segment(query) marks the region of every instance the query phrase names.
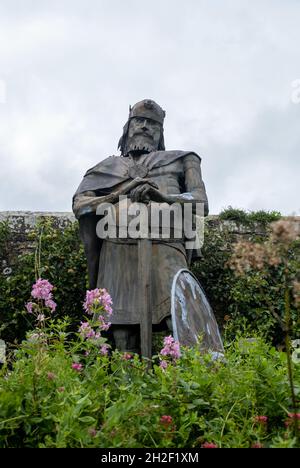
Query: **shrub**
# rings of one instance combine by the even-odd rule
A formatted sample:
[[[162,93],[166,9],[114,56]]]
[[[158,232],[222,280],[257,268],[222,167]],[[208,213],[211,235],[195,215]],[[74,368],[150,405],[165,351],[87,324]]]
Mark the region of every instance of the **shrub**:
[[[34,280],[41,276],[60,287],[54,290],[60,316],[69,316],[71,321],[78,321],[87,284],[86,262],[82,246],[79,239],[77,223],[70,223],[63,231],[54,227],[52,220],[46,218],[39,221],[36,226],[26,235],[33,248],[17,257],[16,250],[12,244],[11,234],[7,223],[0,223],[0,248],[3,258],[8,258],[12,269],[12,273],[6,274],[5,269],[0,272],[0,314],[1,318],[0,333],[1,338],[11,343],[18,342],[24,338],[26,332],[31,326],[31,321],[24,312],[24,307],[28,297],[28,293]]]
[[[110,356],[98,352],[90,347],[87,354],[87,341],[80,336],[70,341],[67,334],[68,322],[57,320],[48,322],[48,327],[43,329],[44,336],[37,337],[31,332],[1,372],[0,389],[0,447],[122,447],[159,447],[180,448],[217,446],[248,448],[258,444],[268,447],[297,446],[297,441],[293,438],[289,422],[291,403],[285,365],[285,353],[277,351],[258,337],[250,341],[239,336],[231,345],[225,344],[227,361],[214,361],[210,355],[200,355],[196,349],[182,349],[180,358],[162,370],[155,357],[152,371],[136,355],[129,358],[117,351]],[[300,386],[300,369],[298,365],[295,374],[295,383]]]
[[[220,324],[227,324],[227,336],[233,339],[237,331],[246,328],[250,331],[259,332],[275,344],[282,344],[284,337],[282,323],[285,313],[285,302],[284,293],[287,279],[285,273],[288,264],[290,275],[288,280],[290,292],[297,287],[297,276],[300,269],[300,247],[299,240],[291,242],[281,255],[286,261],[263,262],[260,268],[250,265],[245,274],[237,276],[230,266],[230,261],[234,253],[237,242],[235,234],[223,227],[222,231],[213,227],[206,227],[205,236],[205,242],[202,250],[203,258],[194,264],[193,270],[204,288],[212,305]],[[252,255],[255,249],[259,249],[262,253],[265,246],[269,245],[269,237],[250,236],[248,241],[240,244],[248,246],[249,255]],[[292,338],[298,338],[300,331],[299,312],[296,301],[292,301],[291,308]]]
[[[222,220],[227,220],[236,222],[238,224],[242,224],[246,226],[250,226],[256,223],[259,223],[263,225],[267,225],[272,222],[279,220],[281,217],[281,213],[277,211],[265,211],[263,210],[246,212],[245,210],[240,209],[229,206],[229,207],[220,212],[219,218]]]

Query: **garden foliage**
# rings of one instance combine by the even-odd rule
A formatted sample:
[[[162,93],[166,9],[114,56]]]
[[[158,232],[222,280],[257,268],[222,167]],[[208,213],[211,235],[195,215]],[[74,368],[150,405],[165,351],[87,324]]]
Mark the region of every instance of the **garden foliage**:
[[[281,223],[261,237],[255,235],[246,242],[238,242],[231,231],[207,226],[202,260],[194,265],[194,271],[205,288],[222,328],[225,344],[225,359],[214,360],[211,354],[200,355],[197,349],[181,349],[171,336],[164,338],[162,350],[153,359],[152,368],[137,356],[112,350],[105,338],[113,305],[107,291],[100,289],[86,292],[86,266],[76,224],[71,224],[62,231],[55,229],[49,219],[40,222],[28,235],[32,243],[32,250],[14,258],[8,224],[0,225],[0,249],[13,267],[12,271],[2,270],[0,286],[1,337],[9,343],[7,359],[0,372],[0,447],[193,447],[197,448],[238,447],[299,447],[299,404],[300,383],[299,340],[294,341],[292,350],[290,338],[299,338],[300,279],[299,240]]]
[[[155,357],[153,368],[149,373],[148,367],[137,355],[133,356],[115,351],[111,356],[95,347],[92,340],[85,340],[81,335],[71,341],[68,336],[66,322],[59,320],[55,323],[50,321],[40,337],[31,332],[18,350],[10,357],[9,368],[3,367],[0,383],[0,447],[168,447],[173,448],[188,447],[293,447],[298,445],[292,430],[293,416],[285,360],[285,354],[268,345],[260,338],[250,341],[239,336],[233,344],[226,346],[226,361],[213,361],[210,355],[201,356],[195,349],[183,349],[175,362],[171,360],[164,369]],[[298,364],[295,371],[295,384],[299,391],[300,381],[300,368]]]

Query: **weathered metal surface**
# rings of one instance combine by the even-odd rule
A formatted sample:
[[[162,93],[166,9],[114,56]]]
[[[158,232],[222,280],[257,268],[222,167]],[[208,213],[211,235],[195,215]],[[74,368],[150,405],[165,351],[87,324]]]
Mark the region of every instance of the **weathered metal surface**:
[[[152,263],[151,260],[152,248],[151,241],[147,239],[140,239],[138,242],[138,264],[139,286],[139,298],[138,307],[140,315],[140,329],[141,355],[149,359],[152,359],[152,303],[151,280]]]
[[[224,353],[223,345],[216,320],[210,305],[201,286],[194,275],[188,269],[181,269],[176,274],[173,281],[171,299],[171,308],[172,322],[174,338],[179,341],[182,346],[198,346],[202,352],[215,352]]]

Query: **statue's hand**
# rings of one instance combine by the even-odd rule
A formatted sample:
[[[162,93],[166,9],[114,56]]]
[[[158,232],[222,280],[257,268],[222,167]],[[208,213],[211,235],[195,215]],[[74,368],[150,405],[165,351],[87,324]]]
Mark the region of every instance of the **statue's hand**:
[[[120,194],[118,191],[118,195],[121,194],[131,194],[132,191],[136,188],[140,186],[142,186],[148,183],[148,184],[154,186],[152,187],[158,188],[157,184],[151,180],[149,179],[144,179],[140,177],[136,177],[136,178],[132,180],[126,185],[121,189]]]
[[[153,187],[158,189],[158,185],[153,181],[150,179],[138,177],[136,177],[133,181],[134,185],[136,186],[145,185],[147,184],[153,186]]]
[[[158,202],[162,202],[166,201],[166,198],[164,194],[158,190],[157,185],[151,184],[147,182],[137,187],[130,192],[130,197],[133,203],[134,202],[149,202],[150,200]]]

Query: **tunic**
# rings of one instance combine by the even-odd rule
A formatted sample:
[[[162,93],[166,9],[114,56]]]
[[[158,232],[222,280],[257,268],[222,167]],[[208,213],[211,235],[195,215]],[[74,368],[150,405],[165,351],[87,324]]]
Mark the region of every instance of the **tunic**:
[[[97,287],[107,289],[113,300],[113,314],[111,318],[112,324],[136,324],[140,323],[138,307],[138,252],[137,241],[132,239],[107,239],[102,241],[101,245],[97,239],[99,255],[96,264]],[[137,162],[147,169],[145,177],[156,183],[160,191],[171,196],[174,202],[201,202],[205,204],[205,209],[207,214],[207,198],[204,184],[202,180],[200,164],[201,160],[195,153],[176,151],[160,151],[142,155]],[[183,268],[187,268],[189,263],[183,239],[152,240],[152,266],[151,270],[152,290],[152,324],[158,324],[165,318],[170,315],[170,298],[173,279],[176,273]],[[112,162],[108,159],[88,171],[75,195],[73,208],[76,215],[82,222],[88,214],[86,211],[81,213],[76,208],[78,200],[86,194],[98,195],[112,191],[116,186],[119,188],[128,181],[132,162],[129,158],[115,156],[114,161],[118,160],[117,167],[113,168]],[[91,237],[84,233],[83,238],[87,255]]]

